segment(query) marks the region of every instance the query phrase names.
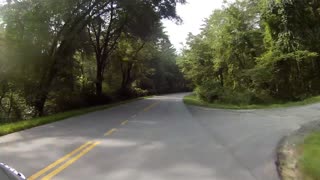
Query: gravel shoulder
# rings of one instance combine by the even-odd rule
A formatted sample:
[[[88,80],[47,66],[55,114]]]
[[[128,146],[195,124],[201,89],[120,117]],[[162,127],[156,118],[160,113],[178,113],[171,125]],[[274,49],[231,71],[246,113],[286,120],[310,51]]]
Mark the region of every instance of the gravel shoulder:
[[[319,131],[320,131],[320,121],[313,121],[305,124],[301,126],[301,128],[291,133],[283,138],[280,142],[278,146],[277,153],[277,158],[276,163],[278,172],[281,178],[281,179],[288,180],[300,180],[304,179],[300,169],[299,166],[299,161],[301,157],[301,155],[299,147],[304,141],[307,136],[314,132]]]

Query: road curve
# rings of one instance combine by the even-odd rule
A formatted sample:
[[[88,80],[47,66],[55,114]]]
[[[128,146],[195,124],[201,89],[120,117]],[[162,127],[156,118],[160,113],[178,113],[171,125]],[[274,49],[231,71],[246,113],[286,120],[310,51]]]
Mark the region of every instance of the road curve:
[[[31,179],[84,180],[90,179],[131,180],[221,180],[279,180],[275,166],[275,151],[277,144],[281,138],[309,121],[317,120],[320,115],[320,104],[301,107],[263,110],[222,110],[183,105],[182,99],[185,94],[171,94],[173,95],[156,96],[152,98],[118,106],[113,108],[84,115],[0,137],[0,162],[4,162],[22,172]]]

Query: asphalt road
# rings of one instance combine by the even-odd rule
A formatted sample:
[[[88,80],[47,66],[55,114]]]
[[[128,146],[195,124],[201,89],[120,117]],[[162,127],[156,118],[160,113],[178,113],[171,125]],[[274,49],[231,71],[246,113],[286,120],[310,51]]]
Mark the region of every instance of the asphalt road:
[[[184,105],[181,98],[186,94],[172,94],[174,95],[159,96],[122,105],[109,109],[73,118],[0,137],[0,162],[4,162],[22,172],[31,179],[82,180],[104,179],[109,180],[254,180],[279,180],[275,166],[275,149],[280,139],[307,121],[317,120],[320,115],[320,104],[291,108],[268,110],[220,110]]]

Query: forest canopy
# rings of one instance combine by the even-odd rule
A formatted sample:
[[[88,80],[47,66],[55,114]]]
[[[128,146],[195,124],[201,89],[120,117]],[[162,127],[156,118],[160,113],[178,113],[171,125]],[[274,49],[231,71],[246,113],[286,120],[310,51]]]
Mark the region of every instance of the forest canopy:
[[[320,23],[320,1],[316,0],[238,0],[230,2],[226,2],[222,9],[217,10],[206,20],[201,33],[197,35],[190,34],[183,51],[178,61],[179,65],[186,77],[195,84],[197,96],[206,102],[218,102],[234,104],[245,104],[268,103],[300,100],[320,93]]]
[[[316,0],[244,0],[226,1],[221,9],[217,9],[205,21],[200,34],[196,35],[189,34],[187,41],[181,53],[177,54],[164,30],[161,19],[169,19],[177,23],[183,22],[176,11],[176,5],[186,3],[184,0],[27,0],[9,0],[0,7],[0,120],[25,119],[88,106],[103,104],[118,100],[153,94],[177,92],[187,90],[189,82],[193,84],[197,96],[204,101],[237,104],[261,104],[290,101],[296,101],[320,94],[320,1]]]
[[[169,19],[178,23],[182,21],[175,11],[178,3],[184,4],[185,0],[43,0],[7,0],[7,2],[0,6],[0,120],[17,120],[46,115],[71,109],[107,103],[112,101],[151,94],[167,93],[181,91],[185,86],[185,81],[176,64],[176,53],[161,23],[161,19]]]

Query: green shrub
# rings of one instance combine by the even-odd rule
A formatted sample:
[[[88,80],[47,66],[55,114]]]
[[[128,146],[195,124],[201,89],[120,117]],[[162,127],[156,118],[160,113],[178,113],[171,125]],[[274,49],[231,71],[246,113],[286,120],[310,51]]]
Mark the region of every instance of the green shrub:
[[[219,102],[230,104],[240,105],[243,104],[251,104],[253,99],[254,95],[252,92],[248,91],[241,91],[239,92],[231,90],[225,89],[223,92],[222,96],[219,98]]]
[[[148,90],[141,89],[141,88],[136,87],[134,88],[133,89],[133,94],[138,97],[143,96],[145,96],[149,94]]]
[[[64,92],[63,94],[58,92],[54,99],[50,100],[52,101],[51,107],[48,107],[47,105],[47,109],[51,110],[50,115],[52,113],[61,112],[72,109],[75,109],[88,106],[86,102],[85,103],[85,98],[78,93],[73,92],[73,93]]]
[[[219,99],[223,93],[223,90],[220,84],[214,81],[206,81],[208,82],[204,83],[196,88],[195,91],[195,92],[199,99],[200,99],[207,102],[213,102]]]

